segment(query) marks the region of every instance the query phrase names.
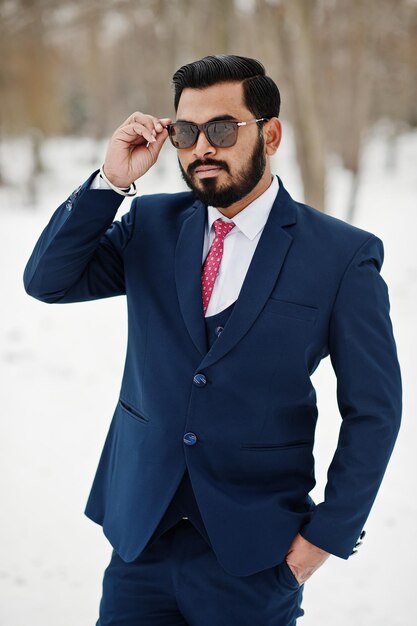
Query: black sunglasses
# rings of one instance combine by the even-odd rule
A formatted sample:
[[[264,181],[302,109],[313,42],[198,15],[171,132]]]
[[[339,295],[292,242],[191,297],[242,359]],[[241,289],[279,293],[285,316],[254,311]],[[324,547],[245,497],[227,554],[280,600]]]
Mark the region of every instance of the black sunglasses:
[[[181,121],[170,124],[166,126],[170,140],[174,147],[178,149],[184,149],[192,147],[197,142],[200,131],[204,131],[206,137],[210,144],[215,147],[222,148],[232,147],[237,141],[238,131],[239,127],[263,121],[267,121],[271,118],[259,118],[241,122],[230,120],[209,121],[203,124],[197,124],[190,122]]]

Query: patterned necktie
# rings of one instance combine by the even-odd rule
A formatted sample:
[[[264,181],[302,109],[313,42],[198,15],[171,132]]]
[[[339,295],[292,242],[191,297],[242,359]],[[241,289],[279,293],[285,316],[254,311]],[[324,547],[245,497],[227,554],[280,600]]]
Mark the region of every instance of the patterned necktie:
[[[225,237],[235,226],[234,222],[225,222],[220,218],[214,221],[215,235],[208,254],[204,262],[202,270],[202,290],[204,315],[205,315],[212,293],[217,276],[223,253],[223,242]]]

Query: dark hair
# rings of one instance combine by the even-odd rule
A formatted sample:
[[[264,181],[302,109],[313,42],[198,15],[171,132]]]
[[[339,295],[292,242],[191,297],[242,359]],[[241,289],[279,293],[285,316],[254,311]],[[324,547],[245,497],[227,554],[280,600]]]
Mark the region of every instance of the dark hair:
[[[183,89],[188,88],[202,89],[223,82],[243,82],[244,102],[247,108],[253,113],[256,118],[265,117],[278,117],[280,109],[280,95],[278,87],[270,77],[266,76],[264,66],[258,61],[254,59],[235,55],[218,55],[214,56],[207,56],[197,61],[184,65],[175,72],[172,79],[175,93],[174,102],[176,112]]]

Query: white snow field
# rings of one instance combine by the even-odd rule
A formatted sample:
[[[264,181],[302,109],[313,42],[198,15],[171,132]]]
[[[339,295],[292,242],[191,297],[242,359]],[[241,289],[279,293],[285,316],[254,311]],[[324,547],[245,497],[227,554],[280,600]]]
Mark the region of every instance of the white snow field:
[[[1,407],[0,626],[94,626],[97,620],[103,573],[112,550],[100,528],[82,514],[120,388],[126,342],[126,313],[124,297],[71,305],[47,305],[30,298],[23,289],[23,269],[38,237],[54,210],[103,160],[106,144],[80,139],[50,139],[42,151],[47,170],[30,189],[26,184],[31,165],[25,140],[0,145],[0,163],[11,184],[0,189],[2,304],[0,308],[0,349]],[[383,126],[371,139],[365,154],[355,224],[380,236],[385,244],[385,261],[382,274],[389,286],[392,319],[403,374],[404,396],[403,426],[388,469],[366,527],[367,535],[357,555],[346,561],[332,556],[305,585],[303,626],[406,626],[417,623],[417,610],[412,597],[417,558],[416,519],[417,440],[415,358],[417,351],[415,326],[417,303],[417,264],[416,260],[417,132],[401,134],[395,145],[387,145]],[[311,496],[321,501],[328,467],[335,447],[340,421],[335,395],[336,380],[328,357],[314,374],[313,381],[317,391],[320,415],[315,449],[317,486]],[[183,190],[173,149],[167,144],[158,163],[139,183],[140,193]],[[275,169],[294,198],[302,199],[290,128],[285,126],[284,142],[273,162]],[[330,213],[343,219],[350,176],[335,162],[331,169],[328,188]],[[124,201],[118,216],[128,210],[129,200]]]

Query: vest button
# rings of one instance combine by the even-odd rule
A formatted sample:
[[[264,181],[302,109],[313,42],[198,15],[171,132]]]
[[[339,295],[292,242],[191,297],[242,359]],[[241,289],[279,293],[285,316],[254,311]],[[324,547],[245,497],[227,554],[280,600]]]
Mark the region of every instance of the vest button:
[[[217,336],[219,336],[223,330],[224,327],[223,326],[219,326],[215,328],[215,332]]]
[[[196,444],[197,440],[197,438],[195,434],[191,432],[189,432],[185,434],[183,438],[183,442],[187,445],[191,446]]]
[[[194,384],[200,387],[202,387],[206,385],[207,381],[206,377],[204,374],[198,373],[200,374],[196,374],[193,379]]]

